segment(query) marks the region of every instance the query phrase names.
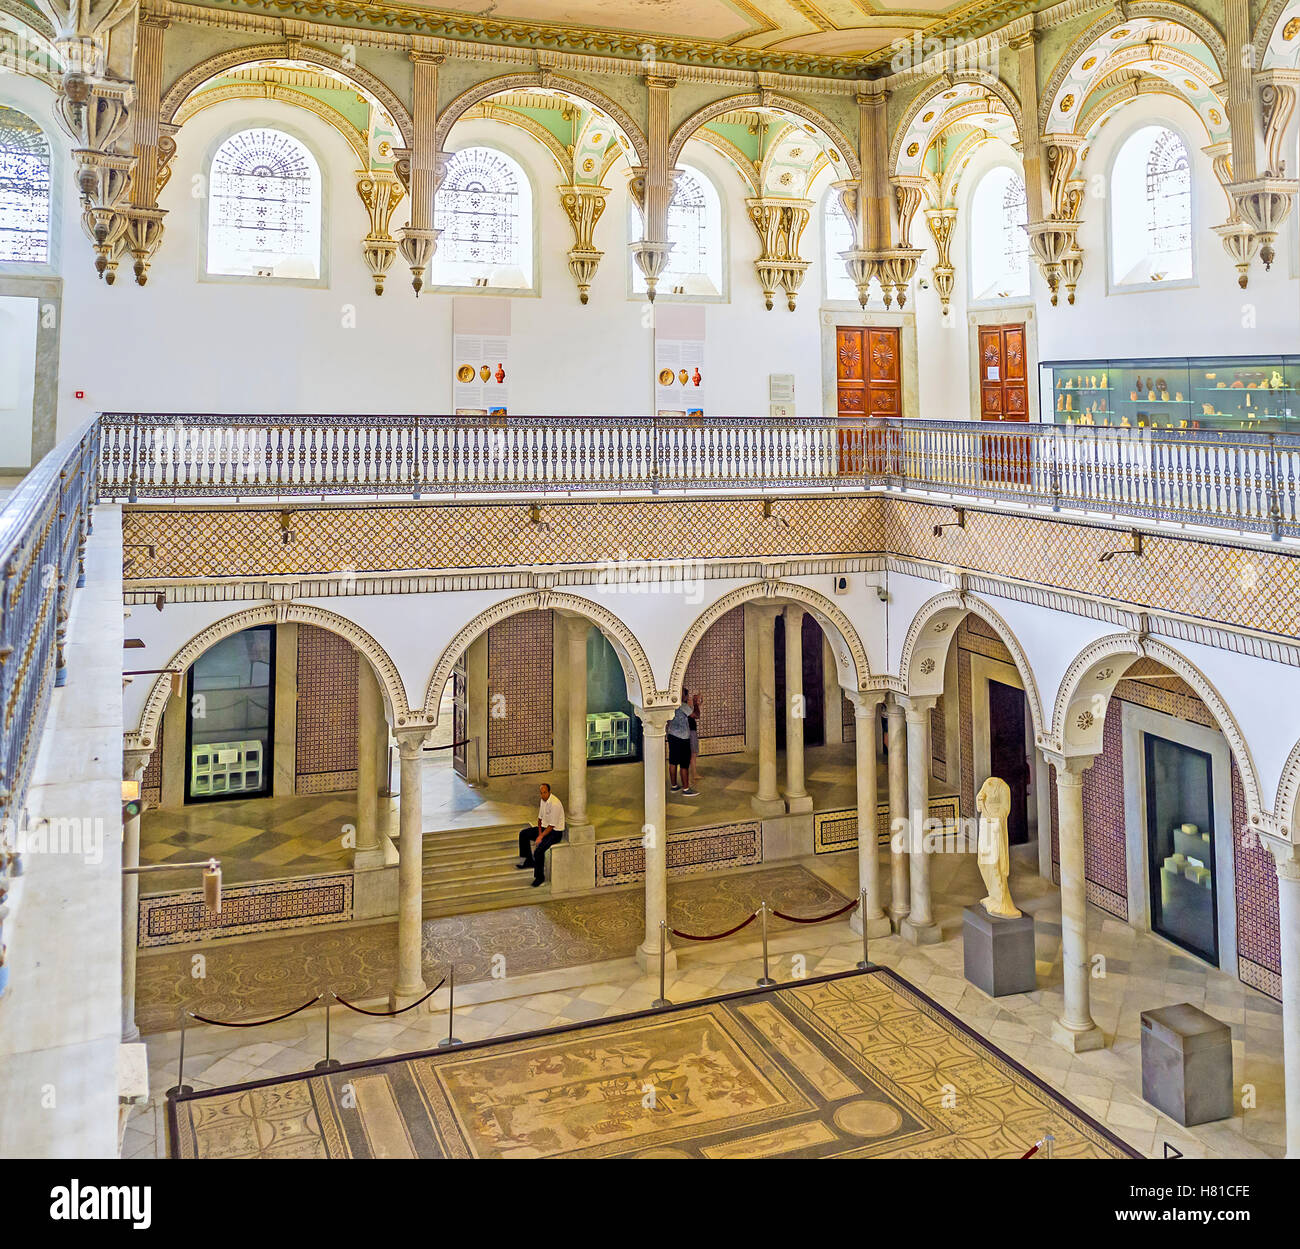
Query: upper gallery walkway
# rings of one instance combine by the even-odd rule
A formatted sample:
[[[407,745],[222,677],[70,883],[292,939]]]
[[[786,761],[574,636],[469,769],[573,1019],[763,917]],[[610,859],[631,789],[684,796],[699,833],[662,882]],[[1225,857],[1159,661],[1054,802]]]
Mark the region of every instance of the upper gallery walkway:
[[[329,497],[410,497],[622,494],[708,491],[746,493],[769,490],[900,490],[952,500],[981,500],[1281,538],[1300,536],[1300,436],[1248,431],[914,420],[845,421],[838,417],[761,418],[677,417],[447,416],[113,413],[97,417],[102,441],[100,495],[124,501]]]

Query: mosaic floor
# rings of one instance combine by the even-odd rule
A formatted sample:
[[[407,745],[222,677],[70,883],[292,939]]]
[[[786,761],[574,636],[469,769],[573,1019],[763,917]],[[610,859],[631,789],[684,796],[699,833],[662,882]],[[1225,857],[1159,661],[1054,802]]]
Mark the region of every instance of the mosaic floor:
[[[1093,1015],[1106,1034],[1107,1049],[1073,1056],[1051,1040],[1052,1025],[1062,1008],[1059,893],[1031,867],[1013,857],[1013,895],[1036,922],[1038,989],[993,1000],[963,979],[960,911],[985,893],[972,856],[938,856],[932,865],[935,910],[946,940],[917,949],[892,936],[871,942],[872,962],[889,967],[1146,1156],[1163,1159],[1167,1145],[1192,1158],[1281,1158],[1285,1137],[1280,1004],[1149,934],[1136,931],[1093,908],[1088,909],[1088,949],[1105,957],[1105,975],[1091,983]],[[658,995],[658,984],[630,959],[488,980],[456,988],[455,1034],[468,1042],[646,1010]],[[1139,1012],[1178,1001],[1198,1005],[1232,1027],[1235,1084],[1253,1091],[1249,1107],[1238,1100],[1231,1119],[1185,1129],[1141,1099]],[[185,1081],[200,1090],[309,1072],[324,1049],[323,1013],[311,1009],[284,1021],[250,1030],[192,1026],[186,1037]],[[387,1020],[333,1011],[333,1055],[345,1062],[361,1062],[433,1049],[447,1033],[447,992],[445,988],[419,1009]],[[762,971],[761,947],[751,927],[732,939],[678,949],[678,969],[668,977],[667,997],[682,1004],[751,988]],[[846,971],[862,956],[860,939],[843,919],[773,934],[771,974],[782,981]],[[133,1111],[125,1130],[123,1157],[166,1157],[165,1090],[176,1082],[180,1033],[176,1029],[148,1036],[151,1099]],[[856,889],[855,855],[840,854],[805,860],[803,865],[845,896]]]
[[[144,1035],[176,1027],[183,1007],[222,1020],[262,1019],[296,1006],[316,992],[330,989],[349,1000],[362,1001],[386,997],[395,973],[395,924],[385,923],[244,941],[223,940],[204,947],[204,978],[193,978],[193,949],[141,954],[137,966],[137,1022]],[[425,921],[422,948],[427,982],[432,987],[454,961],[457,981],[463,984],[631,957],[644,935],[644,890],[611,889],[593,896]],[[730,875],[674,881],[669,894],[669,923],[688,932],[711,933],[732,927],[766,899],[770,906],[801,917],[825,914],[848,900],[801,865],[789,865]],[[773,933],[793,926],[772,920]]]
[[[188,1158],[424,1158],[667,1157],[723,1158],[798,1157],[1019,1158],[1050,1133],[1055,1158],[1136,1157],[1122,1142],[892,973],[852,973],[592,1024],[256,1086],[204,1093],[174,1103],[173,1156]]]

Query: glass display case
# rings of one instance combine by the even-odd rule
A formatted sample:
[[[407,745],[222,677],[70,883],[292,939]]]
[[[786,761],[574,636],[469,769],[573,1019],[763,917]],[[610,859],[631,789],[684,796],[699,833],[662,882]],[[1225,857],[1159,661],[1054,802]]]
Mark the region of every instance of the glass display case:
[[[1276,356],[1121,359],[1058,361],[1040,364],[1041,420],[1058,423],[1120,427],[1213,429],[1282,432],[1300,430],[1300,400],[1296,397],[1300,378],[1300,356]]]

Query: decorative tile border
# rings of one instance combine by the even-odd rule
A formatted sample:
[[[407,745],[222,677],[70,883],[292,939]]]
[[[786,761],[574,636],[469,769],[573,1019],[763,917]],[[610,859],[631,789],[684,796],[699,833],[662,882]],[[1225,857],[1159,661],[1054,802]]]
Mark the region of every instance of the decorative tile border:
[[[762,863],[762,842],[761,821],[754,821],[724,824],[669,834],[667,846],[667,868],[669,876],[694,874]],[[596,887],[636,883],[645,880],[645,853],[640,836],[598,843],[596,849]]]
[[[334,793],[355,790],[357,785],[357,774],[355,770],[339,772],[330,772],[298,775],[295,784],[295,793],[299,795]]]
[[[274,931],[348,921],[353,915],[353,876],[349,873],[316,876],[238,886],[223,890],[221,914],[214,913],[204,905],[202,890],[175,891],[140,897],[138,941],[142,948],[179,944],[255,932]]]
[[[814,853],[827,854],[856,848],[858,843],[857,830],[857,807],[814,814]],[[956,795],[932,800],[929,809],[929,818],[942,820],[948,826],[959,818],[958,800]],[[888,846],[890,839],[889,805],[885,803],[877,806],[877,840],[879,845]]]
[[[1240,979],[1249,986],[1253,987],[1278,1001],[1282,1001],[1282,987],[1281,978],[1279,974],[1259,965],[1244,957],[1239,955],[1238,959]]]

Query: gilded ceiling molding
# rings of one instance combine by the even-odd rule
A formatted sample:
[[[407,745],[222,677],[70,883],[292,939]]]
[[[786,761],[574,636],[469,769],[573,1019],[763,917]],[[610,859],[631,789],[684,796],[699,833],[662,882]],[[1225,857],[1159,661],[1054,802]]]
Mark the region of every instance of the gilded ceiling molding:
[[[648,158],[648,144],[643,130],[627,111],[599,90],[585,83],[545,70],[532,73],[507,74],[487,79],[464,91],[449,102],[439,115],[434,138],[436,151],[445,150],[446,141],[452,127],[468,110],[502,92],[530,88],[547,88],[567,93],[608,116],[613,124],[620,129],[631,145],[636,164],[645,164]]]
[[[817,109],[774,92],[763,91],[728,97],[705,106],[679,124],[670,140],[667,160],[670,167],[676,164],[685,143],[700,128],[725,113],[741,109],[771,108],[790,113],[817,127],[840,154],[852,179],[861,179],[861,166],[858,158],[856,142],[851,142],[841,129]]]
[[[339,132],[349,144],[359,161],[368,165],[369,157],[367,137],[334,108],[313,96],[276,83],[248,82],[224,85],[203,90],[188,97],[176,115],[173,123],[182,127],[194,116],[208,107],[234,99],[270,99],[301,108],[316,115]]]
[[[414,128],[410,113],[395,92],[376,75],[326,49],[300,43],[293,37],[277,42],[248,45],[218,53],[193,66],[179,76],[165,94],[162,102],[161,119],[164,124],[173,122],[185,100],[209,80],[239,66],[261,61],[302,61],[331,70],[353,84],[360,93],[372,95],[392,118],[406,147],[413,145]]]
[[[1256,29],[1253,47],[1254,56],[1253,69],[1269,68],[1266,63],[1268,49],[1278,25],[1292,0],[1269,0],[1262,12],[1256,20]]]

